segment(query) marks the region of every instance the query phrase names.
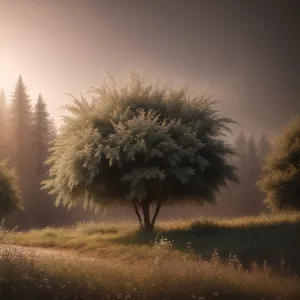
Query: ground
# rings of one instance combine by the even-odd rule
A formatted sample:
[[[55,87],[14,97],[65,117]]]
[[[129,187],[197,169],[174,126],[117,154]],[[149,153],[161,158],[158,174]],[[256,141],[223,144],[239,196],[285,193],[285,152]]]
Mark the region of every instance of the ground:
[[[295,214],[253,217],[227,220],[208,218],[158,223],[155,232],[147,234],[140,232],[134,223],[83,223],[71,228],[50,228],[20,232],[1,231],[0,272],[0,296],[13,300],[28,293],[32,299],[55,299],[120,299],[260,299],[300,299],[300,283],[298,277],[300,273],[300,262],[298,258],[300,251],[300,214]],[[12,283],[8,286],[3,278],[10,278]]]

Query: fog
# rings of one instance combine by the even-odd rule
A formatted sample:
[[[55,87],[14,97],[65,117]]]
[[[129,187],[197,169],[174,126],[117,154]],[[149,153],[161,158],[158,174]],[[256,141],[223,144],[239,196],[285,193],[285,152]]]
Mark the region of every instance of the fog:
[[[53,1],[47,0],[1,0],[0,5],[0,87],[4,89],[9,100],[17,75],[22,74],[32,99],[36,99],[38,93],[42,93],[52,116],[59,128],[62,121],[60,107],[69,100],[65,93],[77,94],[92,85],[100,84],[106,70],[122,80],[130,69],[140,70],[154,77],[170,78],[174,82],[180,84],[189,84],[194,91],[203,85],[218,99],[222,101],[219,107],[223,113],[238,121],[241,125],[233,127],[234,133],[230,140],[242,131],[247,135],[251,134],[257,139],[263,132],[272,140],[289,121],[295,115],[300,112],[299,44],[298,24],[300,19],[300,11],[297,7],[297,1],[226,1],[222,0],[204,1],[200,0],[180,1],[175,0],[153,1],[130,0],[124,1],[110,0],[104,1],[88,0],[84,1],[74,0]],[[223,209],[207,208],[196,213],[219,214],[227,215]],[[124,213],[114,212],[116,218],[124,217]],[[228,215],[235,213],[229,210]]]

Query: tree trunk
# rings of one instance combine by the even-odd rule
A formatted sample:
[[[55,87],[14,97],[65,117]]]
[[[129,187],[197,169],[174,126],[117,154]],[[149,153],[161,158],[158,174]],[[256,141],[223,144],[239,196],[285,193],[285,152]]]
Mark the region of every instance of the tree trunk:
[[[155,223],[155,222],[159,213],[160,209],[162,205],[161,203],[160,203],[156,205],[155,211],[153,216],[152,219],[151,224],[153,228]]]
[[[132,202],[134,207],[135,212],[138,218],[141,228],[143,227],[143,223],[142,220],[138,207],[137,202],[133,200]],[[139,205],[141,204],[139,203],[138,203]]]
[[[150,204],[146,203],[142,203],[142,209],[144,221],[144,231],[149,232],[151,232],[153,230],[153,226],[150,220]]]
[[[150,203],[148,202],[142,202],[135,200],[132,201],[134,209],[140,224],[141,228],[146,232],[152,232],[154,227],[155,222],[159,213],[160,209],[162,205],[161,203],[157,204],[155,208],[154,214],[151,221],[150,212]],[[140,210],[141,207],[141,212]]]

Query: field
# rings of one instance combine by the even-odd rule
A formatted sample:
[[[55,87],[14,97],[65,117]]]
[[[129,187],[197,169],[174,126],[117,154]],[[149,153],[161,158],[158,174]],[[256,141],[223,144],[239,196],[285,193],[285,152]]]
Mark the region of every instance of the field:
[[[206,218],[158,223],[155,232],[147,234],[139,230],[135,223],[82,223],[70,228],[49,228],[24,232],[1,230],[0,235],[0,295],[0,299],[76,299],[229,299],[300,299],[300,259],[300,214],[293,214],[227,219]],[[16,247],[11,245],[35,246],[31,248]],[[43,248],[52,248],[46,252]]]

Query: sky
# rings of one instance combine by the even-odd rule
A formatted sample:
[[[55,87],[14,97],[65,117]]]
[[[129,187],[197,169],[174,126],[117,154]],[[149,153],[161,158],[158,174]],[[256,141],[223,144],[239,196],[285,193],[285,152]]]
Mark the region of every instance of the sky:
[[[190,84],[192,88],[200,88],[203,84],[219,99],[223,100],[221,107],[222,111],[239,122],[246,133],[259,134],[263,131],[271,135],[275,134],[294,116],[300,113],[299,86],[300,51],[298,30],[300,17],[297,1],[286,1],[194,0],[69,0],[0,0],[0,87],[4,88],[9,99],[18,75],[22,75],[33,103],[40,92],[47,102],[49,110],[60,127],[63,112],[60,108],[69,101],[66,92],[76,95],[87,90],[89,86],[100,84],[106,71],[116,76],[123,84],[129,71],[134,69],[155,77],[170,78],[175,84]]]

